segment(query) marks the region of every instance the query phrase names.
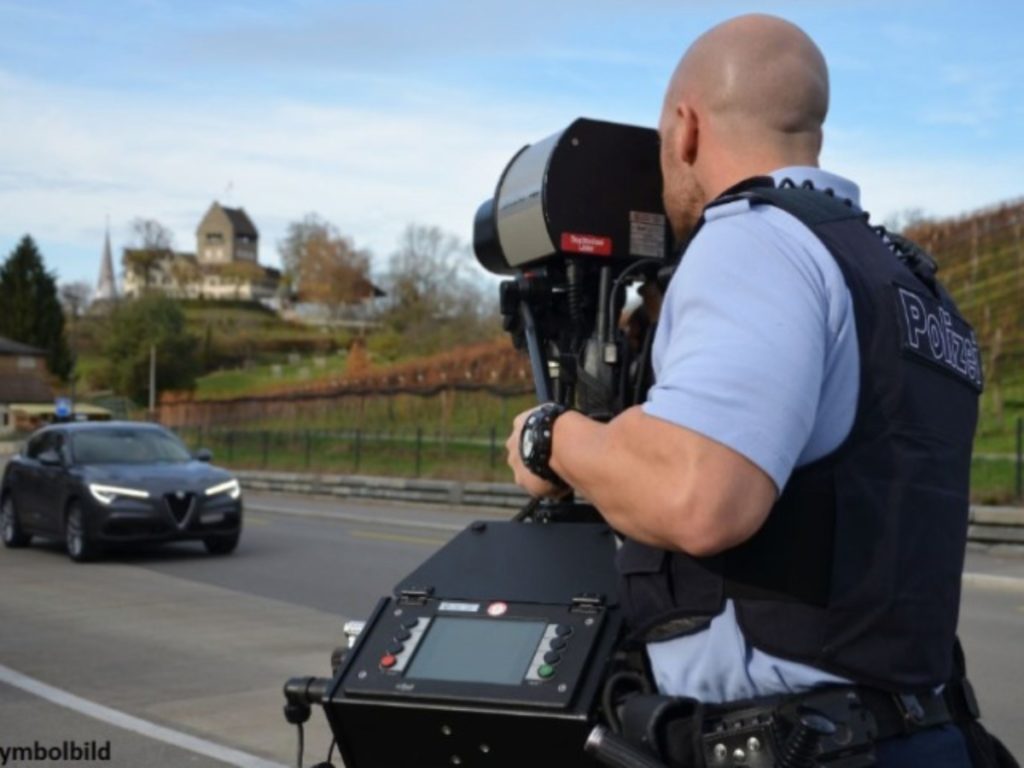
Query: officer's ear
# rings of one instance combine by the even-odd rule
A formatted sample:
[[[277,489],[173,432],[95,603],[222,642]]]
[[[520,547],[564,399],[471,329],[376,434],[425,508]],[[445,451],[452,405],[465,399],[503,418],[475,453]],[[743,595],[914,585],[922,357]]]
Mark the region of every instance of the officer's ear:
[[[676,115],[681,127],[680,136],[680,157],[688,165],[694,165],[698,156],[698,150],[701,126],[698,114],[688,102],[679,102],[676,106]]]

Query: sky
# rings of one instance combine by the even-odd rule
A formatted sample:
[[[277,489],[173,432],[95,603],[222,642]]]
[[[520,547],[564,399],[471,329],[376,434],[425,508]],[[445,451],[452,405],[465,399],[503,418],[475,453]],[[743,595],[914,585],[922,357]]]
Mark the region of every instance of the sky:
[[[437,225],[469,242],[474,211],[492,193],[502,170],[517,149],[559,131],[579,116],[655,127],[668,78],[689,42],[719,21],[751,11],[777,14],[802,26],[817,41],[830,65],[832,96],[821,166],[859,182],[864,206],[878,222],[914,208],[932,216],[955,215],[1024,196],[1024,2],[977,0],[781,0],[769,2],[670,0],[421,0],[244,2],[240,0],[0,0],[0,259],[30,233],[60,282],[96,282],[107,220],[116,258],[129,242],[131,220],[153,218],[172,230],[178,250],[195,251],[195,226],[213,201],[246,208],[260,232],[260,262],[277,266],[277,246],[288,224],[314,211],[374,254],[374,270],[382,272],[406,224]]]

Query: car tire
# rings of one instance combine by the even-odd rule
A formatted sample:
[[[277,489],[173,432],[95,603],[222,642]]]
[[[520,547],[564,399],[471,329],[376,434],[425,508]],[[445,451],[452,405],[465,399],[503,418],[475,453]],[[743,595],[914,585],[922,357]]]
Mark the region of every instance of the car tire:
[[[211,536],[203,539],[204,546],[209,554],[214,555],[224,555],[232,553],[236,548],[239,542],[240,533],[221,536]]]
[[[31,541],[31,535],[23,532],[14,504],[13,497],[9,494],[3,498],[0,508],[0,535],[6,548],[19,548],[27,546]]]
[[[74,502],[68,507],[65,523],[65,541],[67,552],[71,560],[79,563],[87,562],[96,558],[98,554],[98,548],[94,541],[89,537],[84,524],[84,514],[81,506]]]

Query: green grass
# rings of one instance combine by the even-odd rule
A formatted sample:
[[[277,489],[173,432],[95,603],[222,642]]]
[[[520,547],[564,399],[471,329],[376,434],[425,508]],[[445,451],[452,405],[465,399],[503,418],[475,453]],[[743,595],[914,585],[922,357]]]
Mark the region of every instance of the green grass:
[[[1016,462],[1011,458],[995,458],[975,457],[972,462],[971,481],[971,493],[973,502],[985,504],[1008,504],[1019,503],[1016,491]]]

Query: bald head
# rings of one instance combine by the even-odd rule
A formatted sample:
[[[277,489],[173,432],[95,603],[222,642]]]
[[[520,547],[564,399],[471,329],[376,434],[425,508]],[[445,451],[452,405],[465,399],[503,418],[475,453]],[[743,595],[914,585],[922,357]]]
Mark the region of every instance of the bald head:
[[[820,149],[822,126],[828,109],[829,89],[827,68],[823,55],[811,39],[798,27],[780,18],[756,13],[732,19],[713,28],[696,40],[683,57],[671,79],[665,106],[684,100],[704,116],[708,129],[718,132],[724,137],[778,152],[816,155]]]
[[[720,24],[697,39],[682,58],[673,75],[666,96],[659,127],[665,207],[677,237],[683,237],[696,220],[704,204],[738,181],[793,165],[817,165],[829,95],[828,74],[824,57],[810,38],[796,26],[776,17],[752,13]]]

